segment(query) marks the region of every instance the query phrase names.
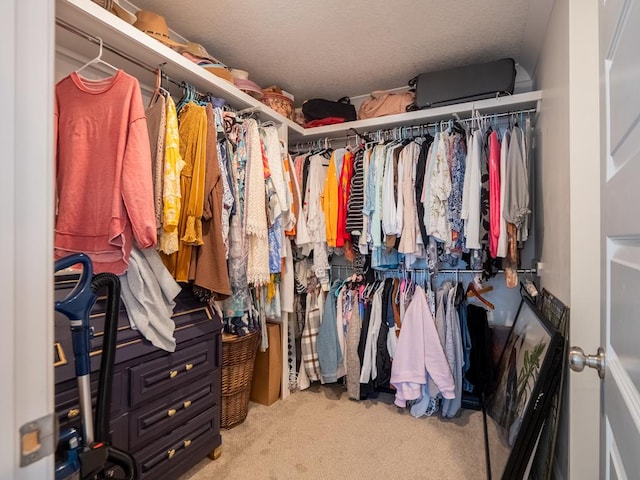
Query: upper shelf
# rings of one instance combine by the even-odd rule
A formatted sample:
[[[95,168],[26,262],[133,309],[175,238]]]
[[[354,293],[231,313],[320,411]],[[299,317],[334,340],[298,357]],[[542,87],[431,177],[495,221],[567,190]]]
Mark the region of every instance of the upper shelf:
[[[104,43],[151,67],[162,65],[163,72],[175,80],[188,82],[201,92],[209,92],[218,97],[224,98],[231,107],[239,110],[251,108],[261,111],[261,118],[273,121],[287,127],[289,142],[305,142],[327,137],[337,137],[351,134],[350,129],[354,129],[361,133],[401,126],[410,126],[450,119],[454,113],[468,118],[474,110],[484,114],[536,108],[542,97],[541,91],[537,91],[404,113],[340,124],[305,129],[237,88],[233,85],[200,67],[165,45],[134,27],[90,0],[56,0],[56,18],[92,36],[100,37]],[[72,35],[59,35],[56,41],[59,46],[72,50],[78,50],[77,39]]]
[[[265,119],[286,125],[290,129],[302,129],[297,124],[276,112],[228,82],[205,70],[157,40],[144,33],[90,0],[56,0],[56,18],[92,36],[100,37],[104,43],[152,67],[162,65],[163,72],[176,81],[186,81],[200,91],[209,92],[218,97],[225,99],[230,106],[236,109],[255,108],[261,110]],[[77,46],[77,37],[60,35],[57,40],[58,45],[74,51]]]
[[[488,114],[538,108],[538,103],[542,98],[542,91],[533,91],[513,95],[426,109],[339,124],[303,129],[301,135],[297,132],[290,132],[290,141],[311,141],[327,137],[335,137],[354,134],[349,129],[353,129],[361,133],[403,126],[411,126],[451,119],[455,113],[462,118],[471,116],[473,111],[477,111],[483,114]]]

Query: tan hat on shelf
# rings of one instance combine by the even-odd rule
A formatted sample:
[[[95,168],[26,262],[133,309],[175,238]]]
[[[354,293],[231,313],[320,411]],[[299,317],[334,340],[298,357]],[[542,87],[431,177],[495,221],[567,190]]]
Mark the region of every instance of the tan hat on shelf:
[[[182,54],[187,53],[191,56],[210,61],[212,63],[221,63],[207,52],[207,50],[200,44],[193,42],[187,42],[187,44],[176,47],[177,51]]]
[[[168,46],[174,48],[182,47],[183,45],[171,39],[169,35],[169,29],[164,17],[160,15],[149,11],[141,10],[136,13],[137,19],[133,25],[140,30]]]
[[[221,65],[215,64],[208,64],[204,63],[199,65],[211,73],[225,80],[230,83],[233,83],[233,77],[230,71],[225,67]]]
[[[135,23],[137,18],[134,14],[126,10],[118,4],[118,0],[91,0],[95,3],[114,14],[128,23],[131,24]]]

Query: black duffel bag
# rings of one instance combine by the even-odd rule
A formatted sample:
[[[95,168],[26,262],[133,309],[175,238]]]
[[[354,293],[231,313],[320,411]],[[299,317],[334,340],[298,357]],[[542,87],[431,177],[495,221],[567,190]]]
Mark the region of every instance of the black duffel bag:
[[[315,99],[307,100],[302,106],[302,112],[307,123],[315,120],[320,120],[331,117],[344,119],[344,122],[355,121],[357,117],[355,108],[350,102],[349,97],[343,97],[336,101],[332,101],[324,99]]]

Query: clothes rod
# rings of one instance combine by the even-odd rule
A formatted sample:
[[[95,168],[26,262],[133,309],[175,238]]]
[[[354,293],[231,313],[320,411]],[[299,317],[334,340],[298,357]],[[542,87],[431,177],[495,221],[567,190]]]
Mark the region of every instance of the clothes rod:
[[[154,67],[144,63],[124,52],[112,46],[102,42],[104,49],[132,63],[145,70],[155,74],[160,66]],[[60,19],[56,19],[56,25],[72,33],[98,45],[100,44],[100,39]],[[162,72],[162,77],[177,86],[183,88],[184,86],[184,82],[177,81]]]
[[[410,132],[415,129],[422,129],[446,127],[448,124],[449,120],[454,120],[460,123],[471,123],[474,121],[490,120],[500,118],[516,116],[523,114],[529,114],[538,112],[536,108],[531,108],[493,114],[482,114],[478,117],[461,118],[455,113],[450,114],[453,118],[447,120],[443,119],[436,122],[423,124],[410,125],[393,127],[366,132],[365,132],[360,136],[371,137],[381,134],[385,134],[406,131]]]
[[[404,131],[414,138],[422,135],[420,134],[414,135],[413,131],[416,129],[443,128],[448,124],[449,120],[442,120],[437,122],[421,124],[401,126],[375,130],[338,137],[326,137],[311,141],[299,143],[289,150],[298,152],[321,144],[331,146],[331,142],[342,142],[346,143],[350,140],[355,140],[356,142],[361,139],[370,143],[376,142],[380,141],[383,136],[391,134],[398,134],[402,135]],[[494,114],[486,114],[479,117],[480,121],[521,115],[525,114],[538,113],[535,107],[530,109],[524,109]],[[465,118],[461,118],[453,112],[452,119],[460,123],[469,123],[479,119],[474,117]]]
[[[447,274],[470,274],[485,273],[485,270],[481,269],[439,269],[433,272],[432,272],[427,268],[420,268],[414,269],[408,268],[410,269],[372,269],[376,272],[383,273],[387,272],[392,273],[429,273],[430,275]],[[357,268],[346,265],[331,265],[331,269],[336,269],[340,270],[353,271]],[[516,273],[531,274],[537,274],[537,268],[531,268],[529,269],[516,269]],[[498,273],[505,273],[505,269],[500,269],[495,272]]]

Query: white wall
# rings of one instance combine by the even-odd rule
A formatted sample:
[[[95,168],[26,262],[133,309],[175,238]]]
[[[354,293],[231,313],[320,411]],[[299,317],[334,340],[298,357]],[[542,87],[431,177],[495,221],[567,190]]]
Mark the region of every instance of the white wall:
[[[536,75],[537,88],[543,91],[543,100],[537,126],[537,173],[536,184],[539,189],[536,196],[538,203],[536,211],[542,213],[536,217],[539,223],[537,231],[540,232],[541,260],[543,267],[540,284],[566,304],[570,301],[569,269],[570,265],[569,243],[570,225],[568,220],[570,211],[569,196],[569,11],[569,0],[557,0],[551,16],[546,35],[546,40],[538,64]]]
[[[599,333],[600,291],[599,267],[600,249],[598,234],[599,216],[599,148],[597,0],[556,0],[549,24],[536,75],[537,88],[544,90],[542,108],[538,124],[538,175],[536,184],[540,187],[538,211],[542,211],[538,230],[542,232],[541,257],[544,267],[541,277],[541,284],[571,308],[569,344],[584,345],[586,349],[595,351]],[[597,394],[581,394],[581,383],[593,384],[592,379],[570,373],[562,411],[556,458],[556,477],[586,479],[598,476],[598,425]],[[585,410],[591,412],[592,422],[575,422],[576,417],[585,418]]]
[[[537,88],[544,92],[540,115],[537,124],[537,176],[535,184],[539,189],[536,196],[537,206],[537,230],[540,234],[539,243],[543,267],[540,284],[566,304],[570,302],[570,195],[570,155],[569,132],[570,107],[569,86],[569,28],[570,0],[556,0],[547,29],[545,42],[539,60],[536,76]],[[568,424],[567,395],[565,395],[561,412],[556,454],[556,478],[568,478],[567,464],[568,452]]]

